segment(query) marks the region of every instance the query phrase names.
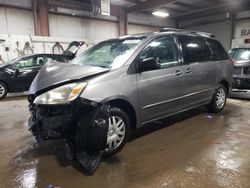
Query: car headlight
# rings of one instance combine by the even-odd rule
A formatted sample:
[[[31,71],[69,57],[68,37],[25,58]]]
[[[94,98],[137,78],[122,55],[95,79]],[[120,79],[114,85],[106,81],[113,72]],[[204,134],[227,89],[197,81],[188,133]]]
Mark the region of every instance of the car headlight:
[[[87,83],[83,82],[79,83],[73,83],[61,86],[57,88],[51,90],[42,94],[35,98],[34,103],[37,104],[64,104],[71,101],[75,100],[87,86]]]

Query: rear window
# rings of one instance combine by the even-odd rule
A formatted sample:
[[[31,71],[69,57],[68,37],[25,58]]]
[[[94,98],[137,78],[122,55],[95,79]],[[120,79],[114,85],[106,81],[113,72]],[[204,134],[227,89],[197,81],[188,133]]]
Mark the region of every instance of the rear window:
[[[184,62],[187,63],[198,62],[207,61],[211,59],[212,54],[210,50],[207,45],[206,45],[204,40],[200,37],[192,36],[178,36],[182,46]]]
[[[218,41],[210,39],[206,39],[213,53],[213,59],[216,60],[221,60],[228,59],[229,57],[227,53],[223,47]]]

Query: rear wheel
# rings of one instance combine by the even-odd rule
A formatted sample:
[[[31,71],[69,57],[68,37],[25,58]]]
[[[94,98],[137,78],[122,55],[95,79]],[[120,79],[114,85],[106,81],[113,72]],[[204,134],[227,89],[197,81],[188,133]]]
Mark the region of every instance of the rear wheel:
[[[4,98],[5,98],[5,97],[7,94],[7,88],[5,84],[1,82],[0,83],[0,100]]]
[[[227,95],[227,91],[224,85],[220,84],[217,87],[212,99],[211,103],[207,106],[209,111],[213,113],[217,113],[222,111],[224,109],[226,102]]]
[[[106,148],[104,154],[105,157],[111,156],[121,151],[124,146],[126,143],[129,137],[131,129],[130,122],[128,115],[121,109],[120,108],[112,107],[110,110],[108,121],[108,127],[109,125],[107,136],[107,141]]]

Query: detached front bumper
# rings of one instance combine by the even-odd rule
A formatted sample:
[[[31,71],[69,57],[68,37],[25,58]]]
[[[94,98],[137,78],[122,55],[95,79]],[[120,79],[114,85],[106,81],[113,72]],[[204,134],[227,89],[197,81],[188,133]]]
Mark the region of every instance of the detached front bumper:
[[[90,174],[91,174],[95,171],[99,164],[102,154],[105,149],[107,141],[109,106],[107,105],[94,102],[79,98],[71,104],[63,105],[38,105],[34,104],[32,100],[30,100],[29,111],[30,109],[31,116],[29,120],[29,129],[33,134],[38,142],[45,140],[54,139],[67,139],[76,155],[77,160],[81,163],[85,170]]]
[[[89,102],[91,101],[81,101],[80,99],[70,104],[62,105],[37,105],[31,102],[29,105],[29,110],[31,114],[29,121],[29,128],[30,130],[36,138],[38,142],[51,139],[70,138],[74,137],[76,133],[76,127],[77,123],[82,116],[90,111],[95,109],[98,104]]]

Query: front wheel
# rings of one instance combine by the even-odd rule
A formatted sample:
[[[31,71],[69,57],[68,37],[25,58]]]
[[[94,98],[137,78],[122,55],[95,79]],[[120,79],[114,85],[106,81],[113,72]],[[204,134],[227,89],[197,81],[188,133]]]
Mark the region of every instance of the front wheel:
[[[4,98],[5,98],[5,97],[7,94],[7,88],[5,84],[1,82],[0,83],[0,100]]]
[[[131,129],[130,124],[130,120],[127,114],[121,109],[116,107],[112,107],[110,110],[108,121],[108,127],[107,140],[106,147],[104,152],[104,156],[107,157],[111,156],[121,151],[123,147],[126,143],[129,137]]]
[[[227,91],[224,85],[220,84],[217,87],[210,104],[208,104],[208,107],[207,105],[209,111],[213,113],[217,113],[222,111],[224,109],[226,102],[227,95]]]

